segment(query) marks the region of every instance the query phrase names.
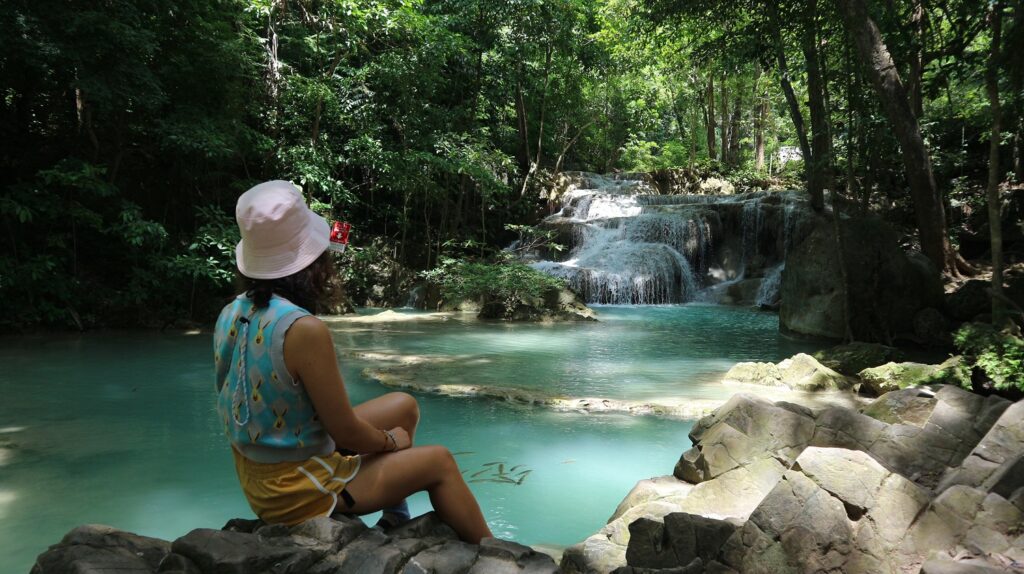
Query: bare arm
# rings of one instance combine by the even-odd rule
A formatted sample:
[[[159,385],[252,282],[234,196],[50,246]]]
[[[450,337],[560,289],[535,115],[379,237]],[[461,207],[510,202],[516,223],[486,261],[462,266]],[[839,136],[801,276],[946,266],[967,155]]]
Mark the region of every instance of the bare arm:
[[[329,330],[323,322],[311,315],[295,321],[286,336],[284,346],[285,363],[292,377],[302,382],[325,429],[339,447],[361,453],[372,453],[392,450],[393,446],[385,433],[358,417],[351,405],[338,366],[335,351]],[[408,448],[410,440],[403,428],[390,429],[396,440],[398,449]]]

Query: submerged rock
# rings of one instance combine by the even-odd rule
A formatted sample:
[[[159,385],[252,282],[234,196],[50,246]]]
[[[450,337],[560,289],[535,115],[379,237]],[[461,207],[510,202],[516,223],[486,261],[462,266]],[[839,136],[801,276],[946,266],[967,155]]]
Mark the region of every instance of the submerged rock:
[[[925,562],[931,572],[957,572],[954,557],[963,557],[968,549],[977,557],[973,564],[991,568],[1024,560],[1024,402],[1012,405],[999,397],[981,397],[954,386],[941,385],[924,388],[910,388],[885,394],[860,412],[841,407],[812,410],[792,404],[739,395],[695,425],[690,437],[695,446],[683,453],[673,475],[640,482],[601,531],[566,552],[562,564],[563,572],[609,573],[702,572],[731,573],[824,572],[921,572]]]
[[[358,519],[338,515],[314,519],[293,527],[277,525],[264,526],[258,521],[232,520],[223,530],[197,529],[172,542],[138,536],[102,526],[85,526],[74,529],[59,543],[40,555],[32,570],[33,574],[53,574],[71,572],[99,572],[217,574],[243,574],[269,572],[277,574],[335,574],[366,573],[439,574],[451,572],[554,574],[557,568],[552,558],[519,544],[496,539],[486,539],[479,545],[466,544],[458,540],[454,532],[431,512],[389,531],[368,528]]]

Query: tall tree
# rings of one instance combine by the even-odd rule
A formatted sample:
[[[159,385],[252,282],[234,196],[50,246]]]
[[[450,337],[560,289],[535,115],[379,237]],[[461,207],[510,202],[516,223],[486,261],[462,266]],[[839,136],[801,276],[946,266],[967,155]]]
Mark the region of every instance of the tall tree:
[[[986,76],[986,89],[990,107],[991,122],[988,179],[987,188],[988,218],[990,233],[992,264],[992,317],[994,326],[1001,327],[1006,319],[1006,312],[1003,293],[1003,241],[1001,225],[1001,205],[999,189],[1002,174],[1000,172],[1001,110],[999,87],[999,65],[1001,58],[1001,49],[1003,6],[1001,1],[992,2],[988,15],[991,31],[991,39]]]
[[[928,151],[924,143],[917,118],[912,109],[907,92],[900,78],[895,64],[876,24],[870,16],[864,0],[836,0],[846,28],[854,44],[858,58],[869,76],[901,147],[903,161],[914,205],[922,251],[941,269],[955,274],[971,269],[958,255],[950,242],[943,203],[937,188]]]

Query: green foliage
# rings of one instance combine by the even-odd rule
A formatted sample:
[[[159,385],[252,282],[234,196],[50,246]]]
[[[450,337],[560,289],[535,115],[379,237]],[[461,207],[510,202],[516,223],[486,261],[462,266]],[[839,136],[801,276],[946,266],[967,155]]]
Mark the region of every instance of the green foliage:
[[[0,10],[0,111],[5,183],[0,198],[0,320],[3,328],[49,325],[170,322],[177,317],[200,318],[230,292],[235,234],[229,210],[240,193],[257,181],[286,178],[299,184],[316,212],[359,224],[347,269],[351,290],[365,293],[391,273],[375,262],[431,269],[441,256],[484,257],[519,238],[521,246],[553,250],[552,238],[525,227],[539,212],[535,191],[547,175],[574,169],[597,171],[706,167],[751,184],[780,174],[773,152],[799,143],[782,94],[765,3],[710,1],[689,2],[622,0],[360,0],[283,2],[276,0],[113,0],[72,5],[51,0],[8,0]],[[982,72],[988,40],[984,9],[965,0],[946,0],[923,7],[928,24],[920,37],[906,30],[911,4],[901,0],[875,15],[903,75],[907,55],[925,53],[923,133],[931,146],[937,181],[952,188],[953,203],[979,207],[978,183],[984,181],[988,111]],[[819,41],[837,175],[852,166],[855,181],[899,209],[909,205],[893,131],[852,54],[834,7],[820,2],[815,16],[800,2],[779,4],[779,36],[803,115],[808,97],[801,39],[815,30]],[[1021,125],[1023,59],[1005,61],[1006,126]],[[1020,43],[1019,7],[1008,7],[1005,35],[1009,55]],[[754,140],[760,135],[769,165],[754,167]],[[782,180],[801,178],[803,163],[791,161],[782,171]]]
[[[564,281],[538,271],[518,261],[508,258],[501,258],[492,262],[481,262],[462,259],[443,258],[437,267],[423,274],[424,278],[438,285],[445,300],[454,303],[470,300],[485,304],[494,302],[502,305],[506,317],[511,317],[520,305],[542,306],[544,295],[550,291],[565,288]]]
[[[977,323],[967,323],[954,334],[954,342],[957,348],[974,359],[976,367],[982,370],[991,381],[994,388],[1000,390],[1016,389],[1024,392],[1024,339],[1007,333],[998,331],[992,325]]]

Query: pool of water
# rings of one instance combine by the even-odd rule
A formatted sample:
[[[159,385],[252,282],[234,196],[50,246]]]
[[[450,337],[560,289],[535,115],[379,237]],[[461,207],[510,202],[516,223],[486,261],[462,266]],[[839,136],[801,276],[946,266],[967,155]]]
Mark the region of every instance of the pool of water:
[[[600,321],[568,324],[520,324],[451,320],[441,322],[361,324],[333,323],[336,341],[346,352],[342,359],[353,367],[377,368],[382,354],[422,359],[421,363],[390,368],[394,371],[412,370],[430,384],[474,384],[490,387],[523,389],[556,396],[648,400],[676,397],[719,399],[736,391],[718,384],[723,373],[738,361],[778,360],[816,347],[812,344],[779,336],[777,315],[746,308],[690,304],[658,306],[596,306]],[[361,360],[360,351],[373,353],[371,360]]]
[[[226,441],[219,430],[214,411],[210,336],[132,332],[0,339],[0,547],[0,572],[27,572],[38,554],[78,523],[100,523],[171,540],[197,527],[218,527],[231,517],[252,516],[237,485]],[[806,348],[778,337],[776,316],[740,309],[693,305],[668,307],[600,307],[601,323],[542,326],[460,321],[365,324],[331,323],[351,397],[356,403],[389,391],[362,373],[376,362],[353,354],[359,350],[455,358],[456,363],[431,365],[435,376],[481,379],[493,385],[516,385],[590,396],[721,396],[728,393],[712,381],[737,360],[778,358]],[[557,412],[487,400],[420,394],[422,417],[419,443],[443,443],[456,453],[496,535],[531,544],[562,546],[574,543],[598,529],[637,480],[670,472],[678,456],[688,445],[689,420]],[[422,495],[410,500],[414,513],[428,511],[430,502]],[[523,478],[519,485],[501,477]]]

